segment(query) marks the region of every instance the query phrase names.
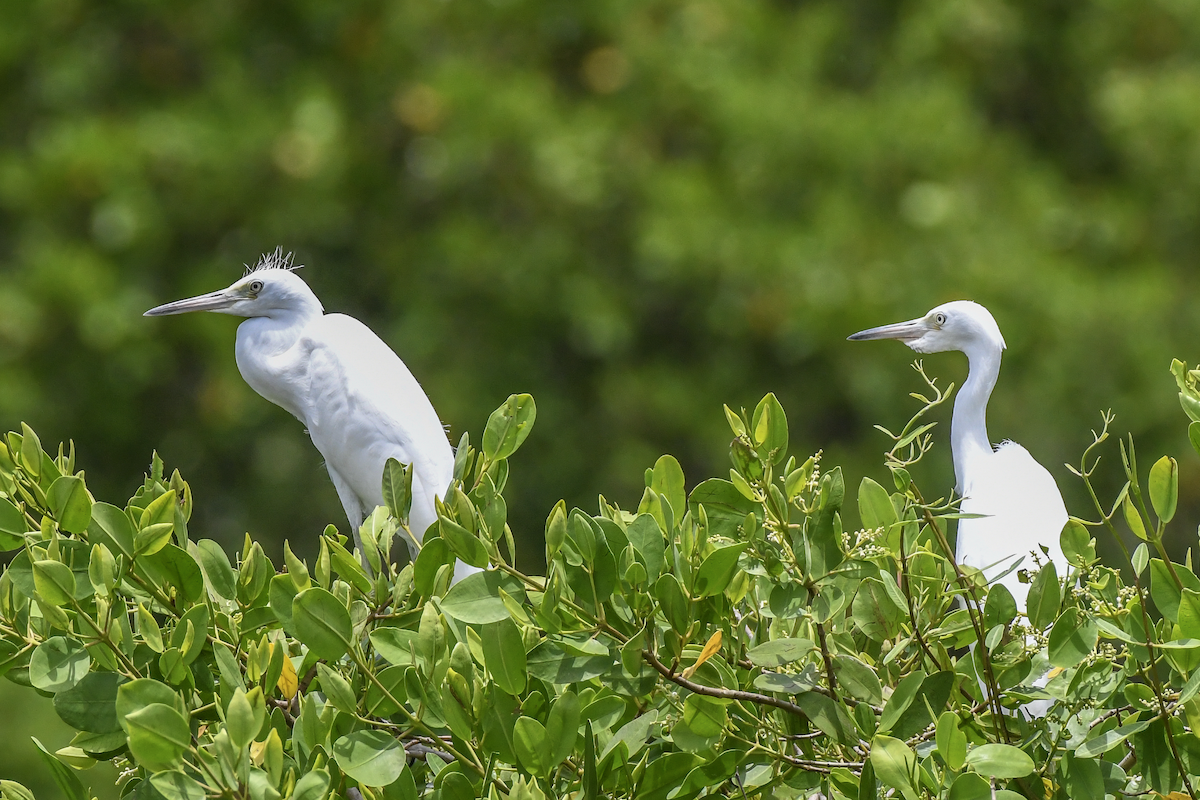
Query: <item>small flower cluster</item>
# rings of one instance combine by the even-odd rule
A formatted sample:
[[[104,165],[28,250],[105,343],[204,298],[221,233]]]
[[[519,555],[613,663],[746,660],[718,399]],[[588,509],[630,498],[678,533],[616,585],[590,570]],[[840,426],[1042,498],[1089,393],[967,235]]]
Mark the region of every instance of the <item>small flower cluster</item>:
[[[812,473],[808,481],[805,486],[805,491],[814,491],[819,487],[821,476],[820,464],[823,453],[823,450],[819,450],[812,455],[813,462]]]
[[[1118,592],[1115,605],[1118,610],[1122,610],[1128,608],[1129,604],[1138,597],[1138,591],[1136,586],[1123,586]]]
[[[886,547],[875,543],[886,533],[884,526],[871,529],[862,529],[852,534],[843,531],[842,538],[842,550],[847,554],[855,553],[859,558],[867,559],[889,555],[889,551]]]

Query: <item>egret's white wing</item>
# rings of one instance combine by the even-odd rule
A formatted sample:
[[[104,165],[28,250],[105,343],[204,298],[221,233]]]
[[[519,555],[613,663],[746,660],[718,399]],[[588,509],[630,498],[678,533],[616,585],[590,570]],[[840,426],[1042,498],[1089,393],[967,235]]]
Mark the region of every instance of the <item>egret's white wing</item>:
[[[439,417],[418,382],[397,355],[363,323],[346,315],[329,313],[306,330],[309,355],[310,405],[307,422],[314,442],[329,463],[361,499],[365,511],[382,503],[381,478],[385,462],[390,456],[414,465],[412,529],[418,537],[435,518],[433,495],[441,496],[453,477],[453,453]]]
[[[963,512],[989,515],[982,518],[961,520],[958,528],[957,555],[958,561],[981,569],[990,580],[1004,572],[1021,557],[1026,557],[1018,569],[1036,569],[1030,554],[1035,550],[1043,560],[1042,547],[1047,548],[1060,576],[1066,572],[1066,562],[1059,545],[1060,535],[1068,517],[1061,495],[1051,474],[1031,456],[1025,448],[1015,443],[1005,442],[989,457],[978,464],[969,486],[964,488]],[[1016,569],[1000,580],[1012,593],[1020,608],[1024,609],[1029,585],[1020,583]]]

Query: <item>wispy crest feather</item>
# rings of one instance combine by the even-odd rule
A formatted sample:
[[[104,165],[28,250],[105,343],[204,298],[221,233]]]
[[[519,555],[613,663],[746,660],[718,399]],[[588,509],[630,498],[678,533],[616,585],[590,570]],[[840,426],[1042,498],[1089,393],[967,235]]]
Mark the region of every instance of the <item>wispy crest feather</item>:
[[[294,252],[283,253],[282,246],[277,246],[274,252],[262,254],[257,264],[253,267],[245,265],[244,277],[258,271],[276,269],[292,271],[302,268],[303,264],[294,264]]]

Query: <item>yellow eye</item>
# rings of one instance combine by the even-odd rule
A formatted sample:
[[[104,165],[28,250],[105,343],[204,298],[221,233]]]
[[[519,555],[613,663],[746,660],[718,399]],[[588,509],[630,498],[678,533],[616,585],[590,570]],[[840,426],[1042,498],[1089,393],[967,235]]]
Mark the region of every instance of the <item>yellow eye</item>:
[[[261,292],[264,287],[264,283],[260,280],[255,280],[250,283],[249,289],[252,294],[257,294]]]

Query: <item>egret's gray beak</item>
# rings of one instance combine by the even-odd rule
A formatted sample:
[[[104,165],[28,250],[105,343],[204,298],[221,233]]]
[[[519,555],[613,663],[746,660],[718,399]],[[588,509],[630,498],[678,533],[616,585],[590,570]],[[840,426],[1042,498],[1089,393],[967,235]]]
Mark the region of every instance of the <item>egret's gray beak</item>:
[[[923,318],[872,328],[855,333],[846,338],[851,341],[859,341],[885,339],[894,339],[907,342],[917,339],[926,334],[930,329],[929,325],[924,318]]]
[[[177,301],[159,306],[144,312],[144,316],[150,317],[155,316],[174,315],[199,311],[223,311],[229,308],[239,301],[246,298],[227,289],[221,290],[190,298]]]

